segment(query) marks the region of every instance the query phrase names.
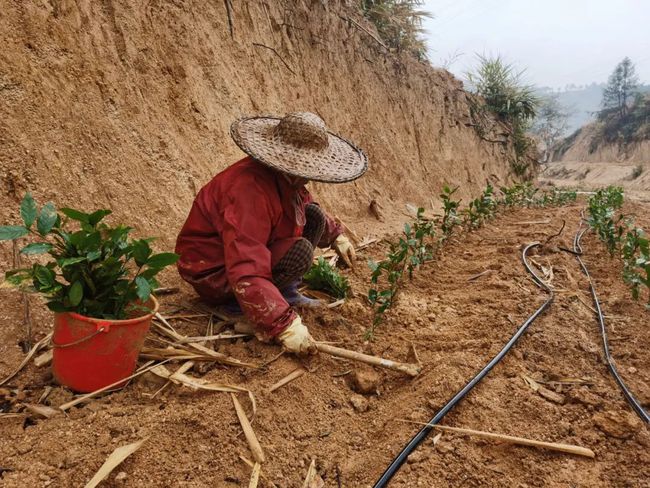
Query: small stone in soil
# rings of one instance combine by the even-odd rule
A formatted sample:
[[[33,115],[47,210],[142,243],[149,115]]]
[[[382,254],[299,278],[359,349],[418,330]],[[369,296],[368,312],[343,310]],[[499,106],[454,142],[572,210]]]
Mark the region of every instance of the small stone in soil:
[[[368,400],[361,395],[355,394],[350,398],[350,402],[352,405],[355,411],[362,413],[367,411],[369,407]]]
[[[421,451],[416,450],[408,456],[407,461],[410,464],[417,463],[421,462],[424,458],[425,457],[423,452]]]
[[[356,369],[350,379],[352,389],[358,393],[363,394],[371,394],[376,393],[380,382],[380,375],[375,371],[371,369]]]

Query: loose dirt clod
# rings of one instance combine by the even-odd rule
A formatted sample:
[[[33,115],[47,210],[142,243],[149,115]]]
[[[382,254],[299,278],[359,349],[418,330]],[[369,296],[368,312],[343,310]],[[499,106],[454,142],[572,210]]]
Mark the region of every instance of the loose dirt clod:
[[[613,437],[621,439],[629,439],[642,428],[642,423],[636,415],[625,411],[606,411],[597,413],[593,417],[594,422],[598,428],[606,434]]]
[[[373,394],[377,392],[381,377],[377,372],[371,369],[356,369],[350,377],[350,387],[356,392],[362,394]]]
[[[355,394],[350,398],[350,402],[354,409],[356,411],[360,413],[366,412],[369,408],[369,403],[367,399],[361,395]]]

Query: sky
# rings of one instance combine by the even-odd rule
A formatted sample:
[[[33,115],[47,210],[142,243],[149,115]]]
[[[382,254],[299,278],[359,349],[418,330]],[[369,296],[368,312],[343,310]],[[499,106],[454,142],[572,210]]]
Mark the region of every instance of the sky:
[[[506,60],[526,69],[526,81],[540,86],[562,88],[569,84],[582,85],[594,82],[605,82],[617,63],[627,55],[634,62],[641,82],[650,83],[650,0],[425,0],[423,9],[433,14],[434,18],[426,20],[424,24],[430,59],[435,66],[444,66],[461,78],[476,62],[476,53],[491,55],[501,54]]]

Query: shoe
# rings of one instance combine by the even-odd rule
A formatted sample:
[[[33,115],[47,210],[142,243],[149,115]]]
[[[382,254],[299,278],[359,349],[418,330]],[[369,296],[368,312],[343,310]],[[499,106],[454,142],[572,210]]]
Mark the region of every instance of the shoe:
[[[317,308],[324,306],[323,301],[309,298],[302,294],[298,290],[298,282],[295,282],[279,290],[289,305],[294,307]]]

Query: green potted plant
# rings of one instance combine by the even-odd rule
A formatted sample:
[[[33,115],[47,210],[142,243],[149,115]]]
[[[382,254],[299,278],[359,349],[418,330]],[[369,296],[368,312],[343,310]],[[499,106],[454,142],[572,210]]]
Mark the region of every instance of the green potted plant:
[[[153,315],[157,312],[158,304],[152,292],[158,285],[155,277],[163,268],[176,262],[179,257],[173,253],[153,253],[150,245],[152,238],[132,239],[129,235],[133,228],[122,225],[111,227],[103,221],[112,211],[103,209],[88,213],[68,208],[56,209],[53,203],[46,203],[39,211],[33,197],[27,192],[20,206],[22,225],[0,226],[0,241],[15,240],[27,237],[29,242],[19,252],[27,256],[41,255],[39,259],[29,267],[6,271],[6,283],[41,294],[55,315],[53,338],[53,375],[58,382],[77,391],[88,392],[116,383],[132,374]]]

